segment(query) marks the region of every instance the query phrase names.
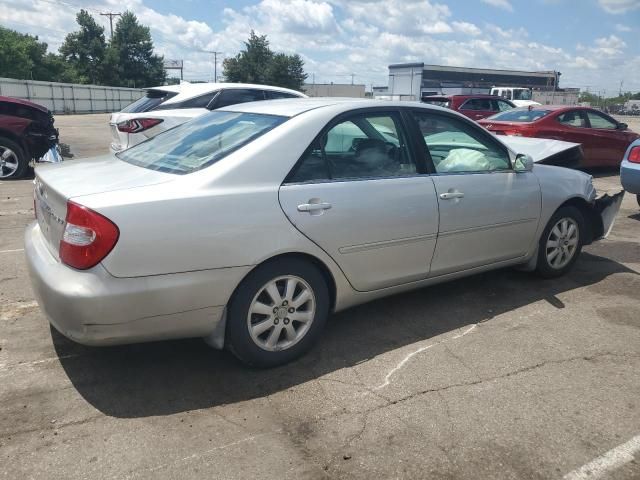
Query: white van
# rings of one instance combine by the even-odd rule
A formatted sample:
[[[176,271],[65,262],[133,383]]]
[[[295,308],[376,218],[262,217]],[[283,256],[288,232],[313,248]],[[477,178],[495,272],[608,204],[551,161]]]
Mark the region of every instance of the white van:
[[[518,107],[523,107],[533,105],[539,105],[541,104],[532,100],[532,91],[530,88],[516,87],[493,87],[491,90],[491,95],[500,96],[513,102]]]

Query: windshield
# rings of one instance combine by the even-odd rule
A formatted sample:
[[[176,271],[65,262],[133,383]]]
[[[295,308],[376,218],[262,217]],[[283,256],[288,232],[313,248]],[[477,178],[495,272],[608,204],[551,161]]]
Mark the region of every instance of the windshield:
[[[201,116],[156,136],[151,139],[118,154],[118,158],[126,162],[149,169],[176,174],[187,174],[211,165],[286,121],[286,117],[259,114],[216,111]]]
[[[148,90],[145,96],[124,107],[120,112],[127,113],[137,113],[150,111],[167,100],[177,95],[177,92],[170,92],[162,90]]]
[[[551,112],[550,110],[530,110],[526,108],[521,109],[514,109],[505,111],[487,118],[486,120],[490,120],[510,122],[533,122],[545,116]]]
[[[530,100],[532,99],[532,95],[530,90],[526,89],[514,89],[513,92],[513,100]]]

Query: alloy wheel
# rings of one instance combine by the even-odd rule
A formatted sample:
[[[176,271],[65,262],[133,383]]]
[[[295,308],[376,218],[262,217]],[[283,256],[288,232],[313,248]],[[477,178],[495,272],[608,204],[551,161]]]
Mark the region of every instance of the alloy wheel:
[[[12,150],[7,147],[0,146],[0,178],[7,178],[15,174],[18,169],[19,165],[19,160],[17,154]]]
[[[251,338],[255,344],[263,350],[272,351],[278,351],[288,349],[300,341],[308,331],[315,317],[316,305],[315,295],[310,285],[302,278],[291,275],[285,275],[271,280],[260,289],[253,299],[250,305],[247,318],[247,324]]]
[[[547,261],[550,267],[558,270],[564,268],[573,258],[577,250],[579,243],[579,228],[577,222],[572,218],[566,217],[558,220],[550,232],[546,244],[546,255]]]

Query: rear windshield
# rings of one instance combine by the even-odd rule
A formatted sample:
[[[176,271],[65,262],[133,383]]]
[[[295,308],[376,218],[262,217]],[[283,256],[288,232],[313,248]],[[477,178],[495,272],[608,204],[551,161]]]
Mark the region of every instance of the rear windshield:
[[[450,100],[449,99],[437,98],[431,99],[427,98],[423,98],[422,101],[424,103],[438,106],[442,107],[449,108],[450,104]]]
[[[116,155],[123,161],[146,168],[174,174],[186,174],[207,167],[247,144],[286,121],[286,117],[259,114],[213,111],[160,134]]]
[[[531,110],[527,109],[512,109],[499,113],[488,118],[490,120],[510,122],[533,122],[547,115],[552,111],[548,110],[541,110],[535,109]]]
[[[121,112],[128,113],[137,113],[150,111],[167,100],[177,95],[177,93],[160,90],[148,90],[145,96],[126,106]]]

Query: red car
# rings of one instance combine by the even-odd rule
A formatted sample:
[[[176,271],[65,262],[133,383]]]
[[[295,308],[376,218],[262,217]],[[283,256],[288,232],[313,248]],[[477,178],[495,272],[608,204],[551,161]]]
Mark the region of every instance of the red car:
[[[489,95],[476,94],[474,95],[433,95],[422,97],[422,102],[448,108],[457,111],[474,120],[478,120],[515,108],[513,103],[501,97]]]
[[[494,133],[500,135],[509,135],[553,139],[582,144],[584,158],[579,167],[594,167],[619,166],[629,145],[640,137],[640,135],[628,129],[627,125],[619,122],[606,114],[588,107],[566,106],[546,106],[542,105],[516,109],[506,112],[502,112],[479,122],[483,126]]]
[[[50,111],[45,107],[29,101],[10,97],[0,96],[0,180],[21,178],[26,174],[31,160],[37,160],[58,143],[58,131],[54,127],[54,120]]]

